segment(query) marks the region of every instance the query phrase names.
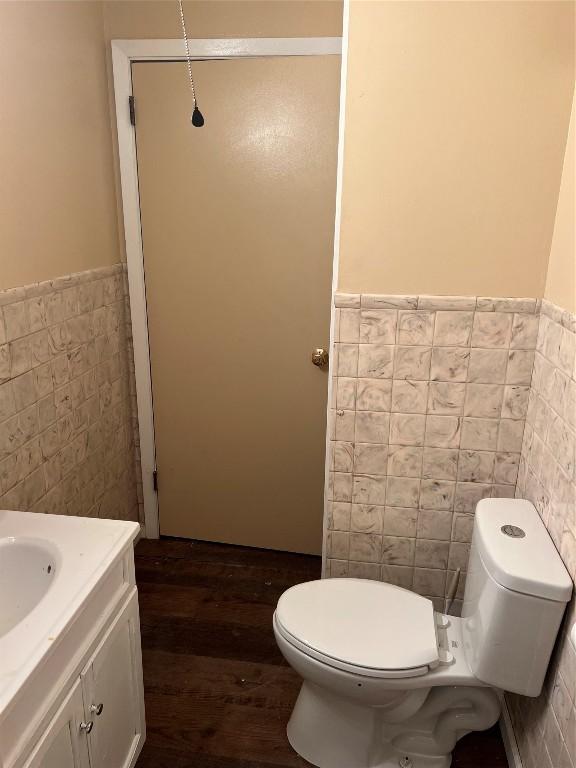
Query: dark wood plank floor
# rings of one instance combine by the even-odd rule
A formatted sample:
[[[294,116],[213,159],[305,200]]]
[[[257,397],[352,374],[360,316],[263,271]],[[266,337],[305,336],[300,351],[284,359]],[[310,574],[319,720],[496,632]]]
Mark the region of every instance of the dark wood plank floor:
[[[301,684],[298,677],[286,663],[277,648],[271,626],[273,610],[281,593],[294,584],[320,577],[320,559],[315,557],[175,539],[143,540],[136,546],[136,568],[140,605],[147,729],[147,740],[136,768],[303,768],[310,765],[291,750],[284,731]],[[453,768],[505,768],[507,764],[498,728],[483,733],[471,734],[460,741],[454,755]]]

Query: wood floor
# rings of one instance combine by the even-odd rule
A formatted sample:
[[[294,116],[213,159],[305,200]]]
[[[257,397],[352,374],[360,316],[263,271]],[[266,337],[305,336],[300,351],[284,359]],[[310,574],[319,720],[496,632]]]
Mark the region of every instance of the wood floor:
[[[291,750],[284,730],[301,683],[277,649],[271,625],[273,611],[280,594],[293,584],[320,577],[320,558],[175,539],[143,540],[136,546],[136,571],[140,602],[147,730],[147,740],[136,768],[303,768],[310,765]],[[483,733],[469,735],[458,743],[451,768],[506,768],[507,763],[499,731],[495,728]]]

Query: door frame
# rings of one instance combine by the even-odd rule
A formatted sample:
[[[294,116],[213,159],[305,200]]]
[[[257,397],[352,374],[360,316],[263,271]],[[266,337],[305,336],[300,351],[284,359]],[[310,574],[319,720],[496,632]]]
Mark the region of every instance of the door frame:
[[[131,65],[137,62],[186,61],[183,39],[151,39],[147,40],[111,40],[111,47],[124,231],[132,329],[143,495],[145,537],[159,538],[159,515],[157,494],[154,482],[156,463],[152,385],[147,313],[135,130],[131,122],[129,99],[133,95]],[[333,296],[337,282],[341,200],[347,52],[348,8],[349,0],[344,0],[343,17],[343,37],[208,39],[192,39],[188,40],[191,58],[195,60],[230,59],[251,57],[341,55],[341,72],[334,249],[330,333],[330,349],[332,349],[334,317]],[[329,468],[326,464],[324,522],[327,514],[326,503]],[[330,370],[328,393],[328,407],[331,399],[332,374]],[[325,547],[323,542],[323,569],[325,556]]]

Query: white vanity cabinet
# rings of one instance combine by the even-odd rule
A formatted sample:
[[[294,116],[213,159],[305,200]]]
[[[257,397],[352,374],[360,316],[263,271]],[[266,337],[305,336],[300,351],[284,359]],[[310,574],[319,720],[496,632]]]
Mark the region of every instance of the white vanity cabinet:
[[[46,594],[53,597],[53,605],[47,607],[46,614],[53,618],[52,609],[61,614],[61,620],[52,618],[54,630],[47,632],[42,646],[36,640],[37,655],[13,691],[2,700],[2,684],[9,666],[0,661],[0,768],[134,768],[145,739],[145,722],[138,596],[135,580],[133,542],[138,526],[119,521],[87,520],[54,521],[63,528],[75,525],[84,534],[87,527],[92,541],[100,533],[106,550],[100,559],[95,552],[88,577],[82,584],[80,568],[87,556],[86,546],[79,548],[79,566],[66,572],[64,559],[59,563],[62,593],[70,586],[76,592],[69,604],[59,600],[58,583]],[[23,627],[20,643],[12,642],[8,649],[12,657],[6,656],[18,674],[17,660],[22,643],[34,636]],[[22,652],[23,664],[32,657]],[[2,637],[0,637],[0,660],[2,655]],[[90,538],[83,535],[81,545]],[[7,633],[3,641],[12,640]]]
[[[84,721],[91,768],[127,768],[132,765],[132,759],[139,750],[143,736],[143,707],[141,687],[139,683],[141,675],[140,645],[137,598],[135,593],[107,632],[89,661],[81,676],[84,708]]]
[[[142,746],[144,717],[141,680],[141,662],[137,597],[135,589],[94,649],[79,677],[25,764],[25,768],[131,768]]]
[[[83,701],[80,681],[78,680],[52,720],[48,729],[34,749],[32,755],[26,763],[26,768],[89,768],[87,744],[81,733],[80,726],[83,720]]]

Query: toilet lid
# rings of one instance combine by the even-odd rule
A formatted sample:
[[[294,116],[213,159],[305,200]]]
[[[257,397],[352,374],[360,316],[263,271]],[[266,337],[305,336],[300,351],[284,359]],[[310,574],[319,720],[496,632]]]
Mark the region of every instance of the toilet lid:
[[[427,599],[407,590],[389,584],[361,579],[326,579],[299,584],[289,589],[279,599],[275,616],[280,629],[294,639],[296,646],[310,649],[311,655],[369,670],[409,671],[414,670],[413,674],[422,674],[439,663],[433,604]]]

